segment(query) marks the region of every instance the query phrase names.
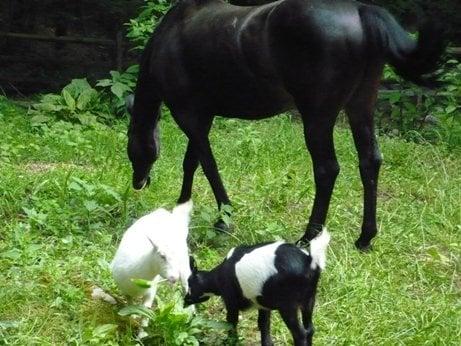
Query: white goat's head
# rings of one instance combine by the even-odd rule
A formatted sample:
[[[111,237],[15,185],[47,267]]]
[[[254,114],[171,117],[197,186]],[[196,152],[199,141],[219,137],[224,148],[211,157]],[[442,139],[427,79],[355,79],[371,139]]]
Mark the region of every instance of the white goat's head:
[[[182,283],[187,285],[187,279],[190,273],[188,247],[187,244],[188,229],[192,207],[192,200],[176,206],[171,213],[163,228],[163,238],[156,237],[157,241],[154,242],[151,238],[147,237],[152,246],[154,254],[154,259],[159,266],[159,274],[170,282],[173,283],[181,279]]]

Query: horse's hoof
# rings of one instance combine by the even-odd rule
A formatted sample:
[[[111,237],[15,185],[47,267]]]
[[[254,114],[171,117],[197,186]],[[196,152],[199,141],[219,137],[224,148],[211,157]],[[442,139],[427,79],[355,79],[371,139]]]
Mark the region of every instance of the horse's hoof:
[[[368,252],[372,251],[372,246],[370,241],[365,241],[358,239],[355,243],[356,248],[359,250],[363,252]]]
[[[232,233],[233,230],[233,226],[229,224],[226,224],[222,219],[218,219],[213,226],[214,230],[215,230],[218,232],[225,233],[227,234]]]

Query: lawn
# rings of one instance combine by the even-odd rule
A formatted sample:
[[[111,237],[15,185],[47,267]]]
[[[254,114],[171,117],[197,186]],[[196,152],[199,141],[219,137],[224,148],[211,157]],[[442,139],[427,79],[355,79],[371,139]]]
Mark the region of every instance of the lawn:
[[[108,125],[93,123],[86,126],[59,121],[38,127],[31,123],[26,110],[0,98],[0,323],[0,344],[15,345],[135,345],[132,322],[117,313],[122,308],[91,299],[91,288],[97,286],[116,296],[120,296],[107,269],[121,234],[136,218],[160,206],[172,208],[180,190],[185,138],[166,111],[161,122],[162,153],[153,170],[151,187],[141,192],[131,190],[131,169],[126,154],[126,119],[119,119]],[[316,329],[314,341],[318,345],[459,345],[461,338],[461,157],[431,144],[417,144],[383,136],[379,140],[384,157],[379,188],[378,207],[379,232],[372,252],[360,253],[353,246],[361,225],[362,190],[350,131],[342,124],[334,133],[341,168],[329,211],[328,227],[332,235],[326,269],[321,278],[314,318]],[[283,238],[293,242],[303,233],[314,194],[311,162],[304,147],[301,124],[286,115],[258,122],[216,119],[211,135],[212,144],[225,185],[233,202],[235,232],[230,236],[217,235],[210,227],[216,216],[214,196],[202,172],[197,172],[193,193],[195,206],[189,238],[191,250],[201,268],[212,268],[235,245]],[[224,344],[224,333],[214,321],[224,320],[223,304],[216,297],[199,307],[200,319],[193,319],[180,309],[180,287],[161,289],[148,344],[163,345],[180,337],[191,342],[195,338],[207,345]],[[239,332],[242,345],[256,345],[259,339],[255,310],[242,314]],[[289,332],[277,315],[272,328],[276,346],[292,343]]]

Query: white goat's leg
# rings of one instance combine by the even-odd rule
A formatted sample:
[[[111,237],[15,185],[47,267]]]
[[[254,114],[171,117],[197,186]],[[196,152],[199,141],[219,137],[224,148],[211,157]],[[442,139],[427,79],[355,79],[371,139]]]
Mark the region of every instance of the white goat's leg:
[[[152,307],[155,297],[157,289],[158,283],[159,283],[161,279],[160,275],[157,275],[151,282],[151,286],[146,292],[143,297],[143,303],[142,301],[143,306],[150,309]],[[141,326],[138,333],[138,338],[141,339],[147,336],[149,335],[143,330],[148,326],[149,320],[149,319],[145,317],[143,317],[140,322]]]

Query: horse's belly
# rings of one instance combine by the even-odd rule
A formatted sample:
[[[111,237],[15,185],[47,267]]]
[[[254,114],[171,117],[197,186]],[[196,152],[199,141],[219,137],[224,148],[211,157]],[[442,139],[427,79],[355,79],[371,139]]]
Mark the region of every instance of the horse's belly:
[[[241,84],[229,87],[216,88],[205,92],[203,101],[208,104],[210,109],[214,114],[229,117],[248,119],[255,119],[269,117],[287,110],[293,108],[293,98],[281,87],[273,86],[267,87],[262,84],[255,85],[242,83]]]

